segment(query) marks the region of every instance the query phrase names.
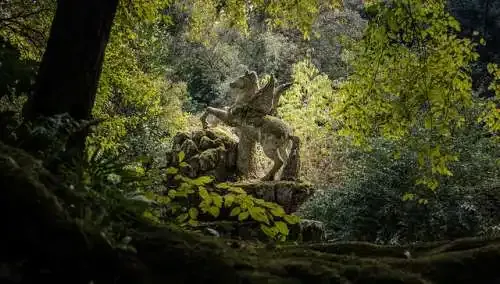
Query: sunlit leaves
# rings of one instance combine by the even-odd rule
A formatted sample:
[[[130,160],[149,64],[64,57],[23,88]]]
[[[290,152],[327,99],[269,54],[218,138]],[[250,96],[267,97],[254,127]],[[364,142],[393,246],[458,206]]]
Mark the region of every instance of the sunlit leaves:
[[[237,27],[241,31],[246,34],[248,31],[248,23],[247,21],[249,8],[247,6],[245,0],[225,0],[226,7],[223,11],[222,17],[223,15],[223,20],[227,22],[231,26]]]
[[[238,216],[238,220],[241,221],[246,221],[244,220],[248,219],[249,215],[249,212],[247,211],[243,211],[245,212],[241,212]]]
[[[241,210],[241,208],[239,207],[235,207],[231,210],[230,215],[231,217],[238,216],[240,214]]]
[[[320,139],[328,134],[327,122],[330,120],[330,113],[328,108],[334,94],[329,78],[325,75],[320,73],[318,69],[312,64],[310,60],[305,60],[293,65],[293,86],[281,97],[278,112],[282,118],[294,126],[295,134],[302,138],[303,140]]]
[[[301,167],[303,174],[309,178],[315,178],[324,180],[325,176],[317,177],[312,176],[318,173],[318,165],[331,150],[329,142],[331,138],[331,122],[332,122],[330,109],[334,94],[331,80],[324,74],[320,73],[317,67],[312,64],[311,60],[306,59],[293,65],[293,86],[281,96],[277,114],[294,128],[294,135],[298,136],[309,147],[302,147],[300,154],[303,162]]]
[[[183,8],[190,11],[191,16],[189,24],[190,26],[189,35],[188,33],[189,39],[200,42],[207,45],[213,40],[215,36],[215,32],[212,28],[217,21],[218,16],[216,7],[217,1],[215,0],[191,0],[186,2],[186,4]]]
[[[341,125],[340,134],[350,137],[356,145],[369,146],[370,138],[380,136],[396,141],[403,138],[412,137],[414,150],[420,153],[423,178],[419,181],[434,189],[438,186],[434,175],[451,175],[448,164],[458,158],[447,147],[454,131],[464,125],[465,118],[464,111],[472,106],[471,79],[469,75],[470,63],[477,59],[478,55],[473,51],[476,45],[469,40],[460,38],[454,33],[460,30],[458,22],[444,11],[444,1],[401,0],[375,4],[369,8],[372,17],[363,40],[351,49],[356,54],[351,62],[355,72],[341,87],[334,104],[333,115]]]
[[[98,126],[95,133],[90,139],[94,143],[104,145],[109,149],[116,150],[121,147],[130,146],[126,143],[134,138],[134,132],[143,132],[144,136],[154,134],[153,130],[175,132],[182,129],[186,123],[186,116],[182,111],[182,105],[187,96],[186,84],[169,82],[161,72],[151,72],[154,68],[150,68],[140,59],[150,53],[150,48],[156,48],[155,37],[156,23],[147,23],[141,19],[148,18],[147,13],[134,16],[127,14],[132,12],[121,6],[118,12],[106,51],[105,59],[93,111],[95,117],[108,119]],[[146,9],[157,9],[160,7],[156,6]],[[133,17],[134,21],[128,21],[129,17]],[[155,65],[155,62],[148,62],[149,65]]]
[[[296,223],[300,222],[300,217],[299,217],[295,215],[286,215],[283,218],[287,223],[292,224],[298,224]]]
[[[273,25],[285,27],[298,27],[303,33],[305,38],[309,38],[309,33],[313,23],[319,12],[319,1],[315,0],[299,0],[295,1],[271,1],[269,5],[265,9],[268,14],[272,17],[270,21]]]
[[[186,2],[186,10],[189,10],[191,15],[190,20],[191,29],[189,33],[192,39],[197,40],[206,44],[214,39],[214,32],[213,27],[219,24],[233,26],[239,28],[243,33],[247,33],[249,13],[259,11],[268,17],[267,20],[271,27],[294,28],[299,29],[303,34],[305,38],[309,38],[312,27],[321,7],[330,8],[340,7],[341,1],[335,0],[324,1],[320,0],[273,1],[253,0],[249,1],[237,0],[220,1],[214,0],[191,0]]]
[[[273,239],[285,240],[289,233],[288,224],[297,224],[300,220],[298,216],[294,215],[288,215],[280,205],[262,200],[247,194],[244,190],[229,183],[215,183],[213,177],[201,176],[193,179],[182,176],[182,174],[166,174],[179,183],[171,187],[167,192],[167,196],[163,196],[149,193],[147,197],[153,200],[167,212],[167,216],[172,218],[176,222],[183,226],[187,225],[195,227],[199,225],[198,218],[206,218],[209,216],[214,219],[218,219],[227,218],[236,220],[240,222],[251,221],[255,221],[262,224],[261,229],[264,234]],[[184,160],[184,156],[178,160],[180,161]]]
[[[191,219],[197,219],[199,212],[197,208],[191,208],[189,211],[189,215]]]
[[[20,51],[21,57],[36,60],[40,60],[44,50],[48,36],[53,17],[55,13],[56,4],[56,0],[42,0],[38,1],[24,0],[13,0],[9,1],[0,1],[0,37],[8,41]]]
[[[494,80],[489,88],[495,92],[495,97],[488,100],[485,104],[484,108],[484,112],[479,116],[479,121],[484,122],[491,133],[500,133],[500,69],[498,65],[494,64],[488,65],[488,71],[494,76]]]

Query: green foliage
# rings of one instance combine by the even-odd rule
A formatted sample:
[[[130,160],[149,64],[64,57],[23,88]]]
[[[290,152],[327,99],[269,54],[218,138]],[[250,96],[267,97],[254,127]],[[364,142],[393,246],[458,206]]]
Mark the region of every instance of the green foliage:
[[[297,216],[286,214],[283,208],[277,204],[258,199],[249,195],[241,188],[228,183],[216,183],[212,177],[206,176],[201,176],[193,179],[180,174],[179,168],[169,167],[166,171],[169,186],[165,196],[150,192],[146,195],[166,211],[161,217],[171,219],[184,226],[195,227],[199,225],[199,221],[205,219],[235,219],[241,222],[251,219],[259,223],[261,230],[271,239],[285,240],[288,234],[288,224],[296,224],[299,220]],[[178,159],[179,167],[185,167],[188,163],[183,163],[184,153],[179,151]],[[146,212],[146,216],[159,222],[158,216],[151,212]]]
[[[158,68],[159,62],[151,54],[157,47],[158,26],[162,20],[149,14],[153,11],[142,11],[140,7],[136,7],[131,11],[129,6],[119,11],[115,22],[107,49],[96,101],[92,112],[95,117],[107,119],[97,129],[89,141],[93,144],[100,144],[103,148],[115,151],[123,147],[129,148],[129,156],[149,155],[166,149],[167,139],[186,125],[187,116],[182,110],[182,106],[187,97],[185,84],[181,83],[173,83],[165,79],[165,71]],[[137,12],[143,20],[139,22],[129,23],[130,18],[134,19]],[[144,59],[150,60],[145,64]]]
[[[178,78],[187,83],[187,91],[191,99],[189,108],[198,111],[210,104],[213,104],[217,99],[221,99],[227,89],[226,81],[231,80],[230,78],[237,76],[243,72],[237,48],[224,42],[219,42],[209,47],[202,46],[198,44],[189,42],[182,38],[175,37],[171,37],[166,39],[165,43],[170,50],[176,50],[167,56],[168,62],[172,67],[172,78]]]
[[[272,1],[254,0],[250,1],[234,0],[220,2],[214,0],[208,1],[192,0],[187,2],[183,9],[190,10],[190,35],[192,39],[206,44],[214,40],[213,26],[225,25],[239,28],[243,33],[247,32],[249,16],[253,13],[261,13],[267,16],[270,27],[291,28],[298,28],[303,34],[305,38],[308,38],[314,22],[319,12],[321,6],[327,8],[338,7],[340,1],[324,1],[310,0],[288,1]]]
[[[457,159],[456,154],[448,147],[455,131],[464,126],[465,120],[464,111],[472,107],[471,79],[469,74],[470,64],[479,56],[472,50],[477,46],[468,39],[460,38],[455,34],[460,30],[459,23],[444,10],[444,2],[438,1],[404,0],[373,4],[368,10],[372,17],[362,41],[352,49],[354,53],[351,63],[355,71],[341,87],[334,105],[333,115],[341,124],[340,134],[351,137],[355,145],[366,145],[370,138],[379,136],[396,141],[413,136],[415,139],[407,139],[404,143],[410,143],[414,150],[419,153],[418,164],[422,171],[422,178],[418,181],[434,189],[438,186],[436,175],[452,175],[448,165]],[[414,132],[422,127],[424,130],[417,134]]]
[[[203,44],[208,45],[215,37],[214,31],[212,27],[213,23],[217,22],[218,17],[217,12],[216,1],[212,0],[207,1],[192,1],[188,2],[189,6],[182,7],[185,10],[189,8],[191,9],[191,16],[189,24],[190,29],[187,37],[191,40],[203,43]]]
[[[262,32],[259,28],[252,27],[250,34],[246,37],[238,37],[235,41],[239,51],[238,55],[241,62],[247,66],[250,70],[255,70],[262,78],[262,74],[274,74],[279,81],[288,81],[291,76],[291,70],[290,66],[303,57],[303,52],[299,49],[298,44],[278,31],[273,32],[268,30]]]
[[[455,173],[453,177],[441,177],[439,181],[441,185],[437,192],[426,190],[424,186],[415,184],[420,175],[415,153],[410,149],[403,150],[393,142],[379,138],[371,142],[374,150],[368,153],[348,146],[345,152],[347,164],[345,182],[341,185],[320,191],[303,205],[299,214],[305,218],[318,220],[324,222],[331,239],[365,241],[381,243],[409,243],[419,241],[429,241],[444,240],[481,235],[498,234],[498,226],[500,222],[498,207],[500,200],[500,166],[495,160],[500,152],[500,146],[485,136],[485,131],[476,125],[468,125],[467,130],[462,132],[454,142],[454,149],[462,156],[461,160],[452,164],[449,168]],[[401,154],[396,159],[393,154],[397,150]]]
[[[470,0],[449,0],[447,3],[447,8],[454,17],[461,23],[462,29],[461,36],[472,38],[484,38],[485,44],[477,49],[480,56],[479,60],[472,65],[472,76],[474,90],[481,96],[491,96],[492,92],[488,90],[492,78],[488,71],[488,65],[491,63],[500,63],[500,26],[497,24],[500,19],[500,2],[496,1]]]
[[[311,40],[302,44],[308,50],[308,54],[311,58],[311,60],[320,71],[328,75],[331,80],[348,77],[351,70],[342,53],[347,54],[345,49],[347,45],[344,41],[360,40],[366,27],[366,21],[355,8],[360,8],[350,6],[348,2],[353,2],[359,5],[363,6],[359,1],[344,1],[344,8],[342,11],[334,10],[329,10],[321,11],[313,28],[314,35]]]
[[[62,162],[67,151],[66,147],[67,141],[77,133],[88,129],[97,122],[81,120],[83,121],[75,121],[67,112],[49,117],[41,117],[26,123],[15,129],[15,133],[16,139],[15,144],[20,145],[28,151],[32,149],[44,149],[31,154],[42,161],[44,165],[50,168],[49,164]]]
[[[58,174],[71,191],[71,197],[66,199],[68,210],[72,217],[83,225],[94,228],[98,227],[103,237],[115,247],[122,249],[136,251],[129,244],[128,230],[139,222],[142,215],[150,209],[151,201],[144,197],[145,193],[155,185],[151,175],[143,165],[143,161],[137,160],[132,163],[124,156],[111,151],[100,148],[94,145],[88,145],[84,159],[79,161],[78,165],[65,164],[60,166]]]
[[[301,160],[301,170],[303,175],[309,180],[318,184],[325,184],[338,182],[335,174],[338,170],[340,162],[334,153],[337,147],[336,137],[332,135],[332,122],[330,110],[334,94],[332,83],[326,75],[321,73],[309,60],[305,60],[293,65],[293,86],[286,93],[282,95],[278,109],[278,115],[293,127],[295,133],[301,140],[302,145],[300,154]]]
[[[99,216],[99,223],[104,226],[123,226],[122,222],[126,219],[127,214],[133,213],[139,216],[149,208],[149,203],[147,199],[143,198],[143,193],[150,189],[150,185],[151,181],[140,161],[131,163],[122,156],[101,148],[91,146],[87,148],[86,158],[81,166],[82,174],[78,181],[74,186],[77,192],[83,196],[86,201],[87,208],[91,209],[95,216]]]
[[[304,141],[307,141],[324,138],[329,133],[328,124],[331,119],[328,107],[332,101],[333,93],[331,82],[326,75],[320,73],[318,69],[312,64],[310,60],[305,60],[297,63],[293,67],[293,86],[281,97],[278,112],[282,118],[294,126],[295,133]]]
[[[51,24],[54,15],[56,4],[56,0],[42,0],[38,1],[24,0],[12,0],[10,1],[2,1],[0,4],[0,38],[7,41],[19,50],[22,59],[40,60],[44,50]]]
[[[21,52],[13,46],[7,42],[0,40],[0,98],[7,96],[12,99],[19,96],[27,95],[31,89],[34,83],[34,78],[37,65],[33,60],[21,59]]]
[[[500,132],[500,111],[499,107],[500,103],[500,68],[494,64],[490,64],[488,67],[489,72],[493,74],[494,80],[489,88],[495,92],[495,95],[496,96],[486,101],[485,110],[479,118],[480,121],[485,123],[487,128],[489,129],[491,133],[495,133],[497,136]]]

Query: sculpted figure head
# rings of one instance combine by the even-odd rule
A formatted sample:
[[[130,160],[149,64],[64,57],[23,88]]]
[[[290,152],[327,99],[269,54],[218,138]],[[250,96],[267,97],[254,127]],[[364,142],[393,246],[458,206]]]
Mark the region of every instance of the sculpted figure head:
[[[253,72],[247,71],[246,71],[244,75],[241,76],[234,81],[230,83],[230,87],[234,89],[246,90],[253,89],[258,89],[258,78],[256,72],[252,71]]]

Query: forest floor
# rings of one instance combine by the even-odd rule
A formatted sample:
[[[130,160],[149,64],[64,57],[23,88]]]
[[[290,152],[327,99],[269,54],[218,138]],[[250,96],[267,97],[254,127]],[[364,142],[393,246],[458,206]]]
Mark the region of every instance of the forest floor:
[[[140,221],[130,232],[131,241],[128,247],[119,248],[111,244],[98,228],[87,225],[70,218],[65,205],[70,195],[53,176],[28,154],[15,148],[0,144],[0,187],[2,191],[0,202],[3,230],[0,245],[0,283],[37,283],[45,280],[57,283],[266,283],[489,283],[500,283],[500,239],[486,239],[474,238],[435,243],[426,243],[410,246],[380,246],[368,243],[352,242],[342,243],[262,245],[200,235],[171,226],[156,226]]]

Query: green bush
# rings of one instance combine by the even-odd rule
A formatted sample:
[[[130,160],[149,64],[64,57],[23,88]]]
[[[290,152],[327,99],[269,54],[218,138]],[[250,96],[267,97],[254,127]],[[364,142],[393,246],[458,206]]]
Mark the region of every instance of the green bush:
[[[454,177],[443,177],[440,181],[440,186],[435,192],[421,185],[416,184],[419,174],[414,152],[407,150],[402,152],[398,160],[394,156],[396,145],[383,140],[375,141],[373,151],[368,153],[352,149],[345,152],[346,160],[350,161],[344,185],[320,191],[302,206],[300,214],[304,217],[324,222],[331,238],[343,240],[360,240],[381,243],[406,243],[420,241],[431,241],[494,233],[500,221],[500,173],[498,161],[499,147],[480,130],[470,128],[456,138],[454,147],[460,154],[460,160],[453,165]]]
[[[185,153],[181,151],[178,155],[178,165],[168,167],[165,172],[165,182],[167,186],[163,193],[148,192],[146,196],[156,205],[144,213],[144,216],[154,222],[160,223],[164,220],[195,229],[200,226],[200,221],[210,221],[233,220],[239,222],[250,220],[257,222],[261,230],[268,238],[285,241],[289,233],[288,225],[299,223],[299,218],[295,215],[286,214],[285,210],[280,205],[250,196],[241,188],[226,182],[217,184],[212,176],[201,176],[193,179],[182,175],[180,169],[190,165],[184,161]]]

